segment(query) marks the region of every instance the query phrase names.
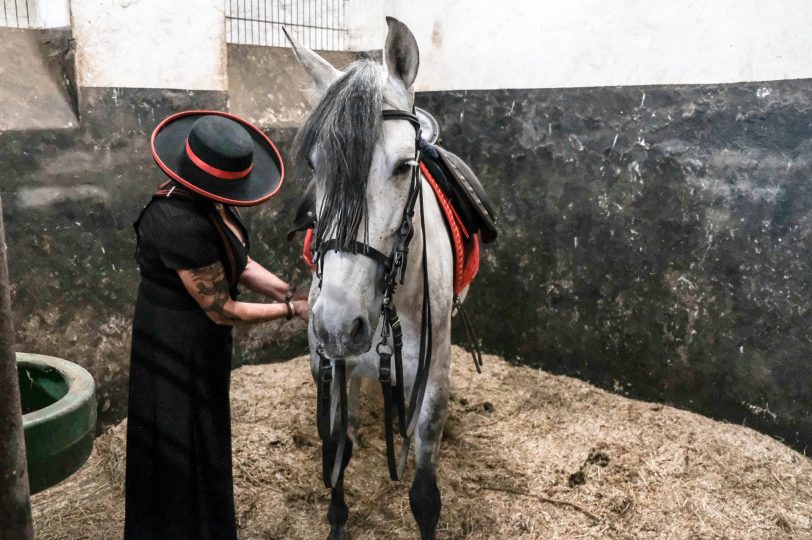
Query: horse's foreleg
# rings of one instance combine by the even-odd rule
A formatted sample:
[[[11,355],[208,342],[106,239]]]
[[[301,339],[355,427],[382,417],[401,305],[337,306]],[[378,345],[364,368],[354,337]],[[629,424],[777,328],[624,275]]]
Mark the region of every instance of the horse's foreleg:
[[[441,384],[437,381],[429,381],[421,413],[416,430],[415,451],[416,472],[410,491],[410,504],[413,515],[420,529],[422,540],[434,539],[441,508],[441,497],[436,480],[436,464],[443,428],[447,414],[449,394],[446,375],[445,382]]]

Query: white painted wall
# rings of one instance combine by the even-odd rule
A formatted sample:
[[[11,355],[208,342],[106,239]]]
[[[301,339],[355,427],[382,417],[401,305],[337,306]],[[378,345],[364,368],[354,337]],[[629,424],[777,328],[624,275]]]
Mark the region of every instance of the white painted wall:
[[[388,6],[391,0],[349,0],[346,5],[349,35],[347,50],[354,51],[366,51],[383,49],[386,33],[385,16],[389,13]]]
[[[804,78],[812,77],[812,0],[499,0],[384,0],[381,9],[406,23],[416,35],[421,51],[421,64],[416,89],[420,90],[574,87],[620,85],[715,83]],[[381,13],[379,25],[365,36],[364,46],[383,43],[386,27]]]
[[[77,46],[77,72],[80,86],[113,87],[171,88],[197,90],[227,90],[225,27],[222,1],[212,0],[71,0],[72,27]]]
[[[513,0],[347,0],[344,5],[349,29],[345,50],[369,50],[382,48],[386,33],[385,15],[390,14],[410,25],[421,48],[421,67],[417,83],[417,90],[573,87],[627,85],[715,83],[812,77],[812,0]],[[225,24],[222,0],[70,0],[80,85],[226,90]],[[31,0],[44,8],[35,10],[37,21],[56,20],[64,16],[64,0]],[[293,18],[293,7],[313,3],[306,0],[266,0],[282,10],[282,19]],[[324,22],[330,14],[313,11],[305,19]]]
[[[35,28],[60,28],[70,26],[70,12],[68,0],[29,0],[30,20],[30,27]]]

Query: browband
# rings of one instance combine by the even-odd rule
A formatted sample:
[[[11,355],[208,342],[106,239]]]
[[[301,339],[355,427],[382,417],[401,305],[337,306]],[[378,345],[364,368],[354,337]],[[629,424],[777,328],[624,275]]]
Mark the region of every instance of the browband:
[[[420,123],[418,118],[416,115],[403,110],[391,110],[387,109],[382,111],[382,115],[385,120],[393,119],[394,120],[400,119],[401,120],[406,120],[410,122],[418,128],[420,127]]]

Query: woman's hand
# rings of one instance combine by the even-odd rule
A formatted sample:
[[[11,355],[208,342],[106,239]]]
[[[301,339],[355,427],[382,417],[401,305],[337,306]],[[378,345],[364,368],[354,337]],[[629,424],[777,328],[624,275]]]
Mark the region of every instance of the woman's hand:
[[[292,300],[293,309],[295,316],[296,316],[307,322],[309,320],[310,312],[308,300]]]
[[[304,287],[300,287],[295,289],[295,291],[291,299],[295,301],[298,300],[303,300],[307,301],[309,296],[309,292],[308,288]]]

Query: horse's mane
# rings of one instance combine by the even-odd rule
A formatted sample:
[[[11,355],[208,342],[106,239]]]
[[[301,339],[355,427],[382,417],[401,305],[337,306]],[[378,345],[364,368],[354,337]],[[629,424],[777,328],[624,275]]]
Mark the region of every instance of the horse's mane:
[[[368,177],[372,161],[374,148],[382,129],[383,72],[379,64],[371,60],[360,60],[350,65],[342,77],[332,84],[306,119],[296,136],[293,147],[293,154],[296,166],[303,172],[306,163],[312,166],[315,177],[324,181],[323,189],[324,195],[319,212],[314,241],[316,246],[333,237],[341,248],[351,249],[360,225],[364,222],[364,237],[367,232],[366,194]]]

